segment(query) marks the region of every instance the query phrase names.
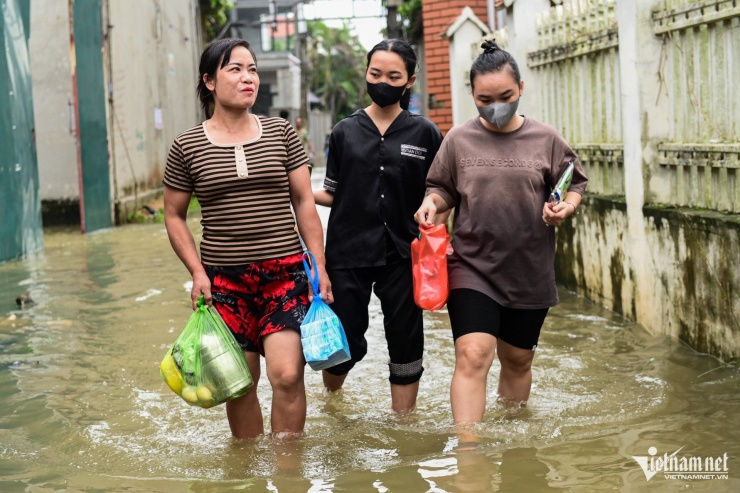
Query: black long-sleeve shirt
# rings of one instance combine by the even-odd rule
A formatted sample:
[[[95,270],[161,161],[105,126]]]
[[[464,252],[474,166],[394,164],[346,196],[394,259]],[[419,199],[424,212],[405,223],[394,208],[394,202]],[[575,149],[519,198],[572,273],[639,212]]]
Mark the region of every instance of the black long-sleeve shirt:
[[[403,258],[410,258],[410,243],[418,234],[418,226],[413,218],[425,195],[425,182],[427,173],[442,141],[441,133],[434,123],[422,116],[402,111],[382,136],[374,123],[364,110],[359,110],[334,126],[330,138],[330,149],[324,188],[334,194],[327,232],[326,252],[327,266],[333,268],[348,268],[378,266],[386,264],[387,240]]]

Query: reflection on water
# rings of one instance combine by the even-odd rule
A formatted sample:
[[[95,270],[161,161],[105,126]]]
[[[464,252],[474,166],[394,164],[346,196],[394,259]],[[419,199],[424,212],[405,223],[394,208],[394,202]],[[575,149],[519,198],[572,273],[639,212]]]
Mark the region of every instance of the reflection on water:
[[[452,425],[448,394],[454,357],[446,312],[426,314],[426,356],[417,412],[407,416],[391,415],[380,305],[373,299],[369,356],[351,373],[344,391],[329,397],[322,392],[319,374],[307,368],[308,410],[306,437],[295,443],[281,443],[267,437],[239,442],[231,440],[223,406],[208,410],[187,406],[165,386],[158,373],[158,363],[189,317],[188,274],[172,252],[162,224],[128,226],[83,236],[72,230],[46,231],[44,253],[0,266],[0,492],[105,491],[172,492],[270,491],[275,492],[428,492],[677,491],[740,491],[740,402],[737,369],[725,368],[700,376],[720,363],[665,337],[652,336],[615,315],[561,289],[562,303],[548,316],[534,365],[534,382],[529,407],[516,413],[494,404],[498,366],[495,362],[489,385],[489,412],[475,430],[481,441],[476,447],[460,447]],[[729,480],[671,480],[659,474],[648,481],[633,456],[646,456],[651,446],[663,452],[705,457],[729,454]],[[19,292],[29,292],[37,303],[32,309],[17,310],[14,301]],[[265,415],[269,415],[270,398],[265,377],[259,386]]]

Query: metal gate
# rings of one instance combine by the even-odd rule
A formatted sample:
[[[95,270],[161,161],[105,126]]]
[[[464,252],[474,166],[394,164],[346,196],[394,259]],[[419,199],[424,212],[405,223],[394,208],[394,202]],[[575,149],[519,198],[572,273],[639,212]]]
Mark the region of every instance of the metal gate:
[[[3,0],[3,8],[0,14],[0,46],[4,55],[0,57],[0,261],[13,259],[41,249],[43,245],[36,152],[34,138],[34,125],[29,56],[23,15],[28,13],[28,0]]]

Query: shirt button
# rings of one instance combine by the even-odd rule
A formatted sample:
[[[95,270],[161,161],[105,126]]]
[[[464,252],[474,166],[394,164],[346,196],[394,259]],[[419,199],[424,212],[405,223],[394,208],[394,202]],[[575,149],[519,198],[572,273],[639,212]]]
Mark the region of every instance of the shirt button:
[[[236,148],[236,150],[241,150],[242,148],[242,146],[241,145],[237,145]]]
[[[239,177],[245,177],[246,175],[245,173],[241,172],[240,174],[239,172]]]
[[[384,141],[384,137],[380,137],[382,138],[379,140]]]
[[[384,194],[381,194],[381,198],[384,198]]]
[[[380,166],[380,169],[381,171],[385,169],[384,168],[383,166]]]
[[[238,158],[239,163],[240,162],[243,161],[243,158],[239,157],[241,158]]]

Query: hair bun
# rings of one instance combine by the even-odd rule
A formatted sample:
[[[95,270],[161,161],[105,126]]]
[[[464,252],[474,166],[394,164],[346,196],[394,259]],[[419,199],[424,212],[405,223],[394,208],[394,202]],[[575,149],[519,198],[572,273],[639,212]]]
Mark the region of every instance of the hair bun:
[[[500,50],[500,48],[497,44],[494,38],[491,40],[487,40],[482,43],[481,48],[483,49],[485,54],[488,54],[493,53]]]

